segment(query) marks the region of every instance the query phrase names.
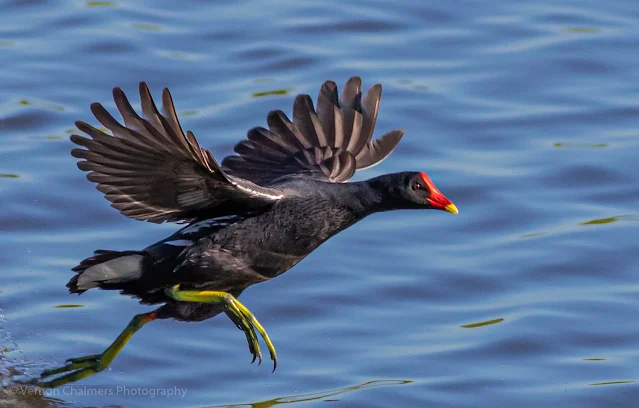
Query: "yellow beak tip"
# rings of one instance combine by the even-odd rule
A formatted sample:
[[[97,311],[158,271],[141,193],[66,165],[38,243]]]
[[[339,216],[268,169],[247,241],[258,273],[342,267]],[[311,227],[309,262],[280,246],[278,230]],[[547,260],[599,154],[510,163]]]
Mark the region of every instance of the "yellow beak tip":
[[[448,205],[443,209],[447,212],[454,214],[458,214],[459,212],[457,208],[454,204],[453,205],[452,203]]]

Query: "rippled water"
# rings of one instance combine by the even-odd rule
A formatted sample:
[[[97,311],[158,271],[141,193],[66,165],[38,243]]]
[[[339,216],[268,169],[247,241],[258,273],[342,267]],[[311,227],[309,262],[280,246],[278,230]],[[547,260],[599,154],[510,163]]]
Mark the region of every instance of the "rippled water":
[[[216,406],[226,404],[261,407],[290,403],[307,406],[412,406],[634,406],[639,392],[639,280],[637,159],[639,155],[639,5],[632,2],[422,2],[334,2],[253,1],[237,2],[49,2],[1,1],[0,7],[0,344],[4,349],[0,357],[0,400],[12,406]],[[461,210],[457,217],[441,212],[395,212],[375,215],[333,238],[286,275],[248,289],[240,299],[262,320],[277,348],[281,365],[273,375],[267,364],[251,366],[244,337],[223,315],[202,323],[152,322],[137,333],[108,370],[43,396],[17,396],[10,387],[74,356],[102,352],[134,315],[151,309],[114,292],[91,291],[79,297],[66,292],[71,267],[97,248],[140,249],[177,229],[132,221],[115,212],[75,166],[68,137],[77,118],[93,122],[87,106],[97,100],[112,108],[110,89],[117,85],[134,95],[138,81],[146,80],[154,92],[170,87],[183,123],[220,159],[253,126],[264,125],[268,109],[290,110],[295,93],[316,93],[325,78],[342,83],[351,75],[362,75],[367,86],[380,81],[385,87],[377,130],[407,129],[397,151],[379,167],[357,174],[358,179],[406,169],[426,171]],[[133,394],[177,388],[187,390],[183,398]],[[85,395],[101,389],[104,395]]]

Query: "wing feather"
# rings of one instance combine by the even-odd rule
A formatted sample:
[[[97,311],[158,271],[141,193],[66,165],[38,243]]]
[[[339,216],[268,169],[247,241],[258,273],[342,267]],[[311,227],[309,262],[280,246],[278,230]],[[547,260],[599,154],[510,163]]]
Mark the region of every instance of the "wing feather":
[[[237,144],[233,150],[239,155],[226,157],[222,163],[229,173],[263,185],[275,185],[282,176],[303,176],[331,182],[344,182],[351,178],[356,169],[363,169],[379,163],[391,153],[399,142],[404,132],[396,129],[376,140],[372,139],[378,115],[382,92],[381,84],[374,85],[362,96],[362,78],[352,77],[346,83],[339,97],[337,86],[334,81],[325,81],[319,92],[316,112],[311,99],[308,95],[298,95],[293,103],[293,122],[280,110],[271,111],[267,118],[269,130],[259,127],[249,130],[247,139]]]
[[[71,154],[80,160],[77,166],[82,170],[88,172],[87,177],[122,214],[135,219],[159,223],[166,221],[192,221],[207,217],[237,214],[266,208],[283,196],[280,191],[263,187],[237,176],[226,174],[209,151],[200,147],[192,132],[184,133],[179,123],[170,93],[166,88],[162,95],[162,113],[157,109],[147,85],[142,82],[139,87],[143,118],[137,114],[120,88],[115,88],[113,94],[116,105],[123,118],[124,126],[119,122],[99,103],[91,104],[91,110],[96,118],[112,135],[80,121],[76,122],[77,128],[91,138],[72,134],[71,141],[82,147],[73,149]]]

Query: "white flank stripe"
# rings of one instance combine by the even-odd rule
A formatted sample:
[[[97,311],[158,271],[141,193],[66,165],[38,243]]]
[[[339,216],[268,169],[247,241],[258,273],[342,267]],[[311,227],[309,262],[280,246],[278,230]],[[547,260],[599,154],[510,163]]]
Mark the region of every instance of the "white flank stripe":
[[[235,184],[237,185],[235,186],[244,191],[246,191],[254,195],[265,197],[275,200],[279,200],[284,196],[282,195],[272,195],[253,190],[242,186],[239,184]]]
[[[164,244],[181,247],[185,247],[193,245],[193,241],[189,240],[174,240],[170,241],[164,242]]]

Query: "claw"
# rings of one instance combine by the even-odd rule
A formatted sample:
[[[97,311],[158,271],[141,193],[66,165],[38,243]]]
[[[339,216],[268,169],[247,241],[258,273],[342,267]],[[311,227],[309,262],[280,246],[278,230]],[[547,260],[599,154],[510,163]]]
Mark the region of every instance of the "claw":
[[[101,357],[100,353],[95,355],[89,355],[76,358],[70,358],[65,361],[65,364],[76,363],[93,360],[97,360]]]
[[[216,303],[225,305],[225,312],[237,327],[244,331],[246,336],[250,352],[253,356],[252,364],[257,358],[259,366],[262,361],[262,354],[256,332],[257,331],[263,339],[269,351],[270,357],[274,364],[273,372],[277,366],[277,359],[275,349],[268,335],[263,327],[250,311],[232,295],[226,292],[218,291],[214,291],[180,290],[178,284],[166,289],[165,293],[176,301],[191,302]]]
[[[273,373],[277,366],[277,358],[275,348],[266,331],[261,324],[247,308],[238,301],[232,297],[232,301],[234,305],[241,314],[244,320],[248,322],[252,330],[255,329],[258,331],[266,344],[269,351],[270,357],[274,364]],[[261,364],[261,357],[260,362]]]

